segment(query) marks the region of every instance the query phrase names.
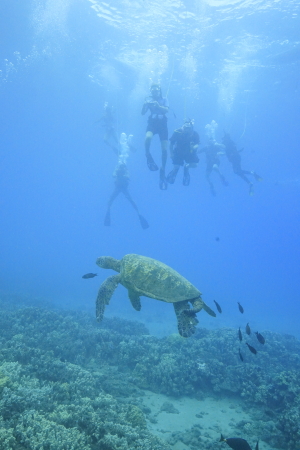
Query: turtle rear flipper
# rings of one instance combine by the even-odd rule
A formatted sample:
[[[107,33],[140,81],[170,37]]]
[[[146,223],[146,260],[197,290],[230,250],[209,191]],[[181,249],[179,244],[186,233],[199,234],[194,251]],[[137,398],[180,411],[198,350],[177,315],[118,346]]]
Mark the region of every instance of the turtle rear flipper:
[[[196,317],[196,313],[194,311],[190,310],[185,310],[181,312],[181,314],[177,317],[178,323],[178,328],[179,334],[183,337],[187,338],[193,335],[194,334],[196,330],[196,326],[199,322]]]
[[[109,304],[111,298],[120,281],[121,277],[118,273],[117,275],[113,275],[107,278],[101,285],[99,289],[96,301],[96,318],[98,322],[102,321],[104,313],[105,307],[105,306]]]
[[[140,311],[141,309],[141,304],[139,295],[134,291],[132,290],[128,290],[128,294],[130,301],[132,305],[135,310]]]
[[[195,332],[198,321],[196,317],[196,312],[190,309],[189,310],[189,305],[187,301],[182,302],[174,303],[174,308],[176,316],[177,316],[178,328],[179,333],[181,336],[186,338],[192,336]]]

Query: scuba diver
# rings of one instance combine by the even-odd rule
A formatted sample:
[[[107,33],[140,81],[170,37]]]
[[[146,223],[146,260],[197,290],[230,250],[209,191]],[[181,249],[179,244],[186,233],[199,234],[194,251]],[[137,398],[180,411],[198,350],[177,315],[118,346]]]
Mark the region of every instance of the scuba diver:
[[[206,128],[206,133],[209,139],[208,145],[199,151],[199,153],[206,153],[206,179],[209,183],[211,192],[213,196],[217,196],[215,191],[214,186],[210,178],[210,176],[213,170],[217,172],[224,186],[228,186],[228,182],[226,180],[224,176],[220,171],[219,167],[220,163],[219,155],[225,155],[225,146],[217,142],[215,138],[215,131],[218,125],[213,119],[211,124],[207,124],[205,128]]]
[[[186,119],[182,127],[174,131],[170,139],[170,154],[173,164],[173,168],[167,177],[168,183],[173,184],[175,181],[180,166],[184,166],[183,186],[188,186],[190,183],[190,177],[189,168],[196,168],[199,161],[197,154],[198,147],[200,142],[198,133],[194,129],[194,120]]]
[[[113,173],[115,187],[109,199],[108,203],[107,210],[104,221],[105,226],[111,226],[111,220],[110,209],[114,201],[121,192],[130,203],[137,213],[139,218],[140,223],[143,229],[149,228],[149,225],[147,221],[139,212],[138,208],[136,204],[133,200],[128,190],[129,180],[129,172],[126,165],[126,162],[130,148],[129,144],[132,139],[132,134],[127,137],[125,133],[122,133],[120,139],[121,151],[119,155],[118,163]]]
[[[224,133],[222,140],[225,147],[225,152],[227,157],[229,161],[232,165],[233,171],[236,175],[240,176],[249,186],[249,195],[253,195],[253,183],[245,175],[252,175],[256,181],[262,181],[261,177],[253,171],[246,171],[241,168],[241,157],[240,152],[244,149],[237,150],[236,144],[232,140],[228,133]]]
[[[118,147],[119,143],[114,127],[114,111],[113,107],[108,104],[108,102],[104,103],[103,111],[103,115],[100,120],[104,129],[104,135],[103,140],[105,143],[107,145],[113,150],[116,155],[118,155]]]
[[[150,111],[150,115],[148,118],[145,141],[145,149],[148,168],[152,171],[157,171],[158,167],[155,162],[150,152],[150,147],[152,139],[155,134],[158,134],[161,142],[162,162],[160,170],[159,185],[160,189],[165,190],[167,189],[167,181],[165,177],[165,169],[167,158],[168,136],[167,120],[166,113],[168,113],[169,107],[167,99],[162,96],[161,88],[159,84],[153,83],[150,88],[151,95],[145,99],[141,112],[142,115],[145,115],[147,111]]]

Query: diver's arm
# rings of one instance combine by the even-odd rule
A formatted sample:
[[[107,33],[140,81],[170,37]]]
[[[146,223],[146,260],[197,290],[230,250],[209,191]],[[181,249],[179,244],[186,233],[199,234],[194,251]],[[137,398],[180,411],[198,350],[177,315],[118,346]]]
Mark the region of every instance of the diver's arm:
[[[142,107],[141,114],[144,115],[145,115],[145,114],[148,110],[149,109],[149,105],[148,101],[145,101]]]
[[[160,113],[164,114],[168,113],[169,109],[169,107],[167,106],[160,106],[158,103],[157,108],[159,112]]]

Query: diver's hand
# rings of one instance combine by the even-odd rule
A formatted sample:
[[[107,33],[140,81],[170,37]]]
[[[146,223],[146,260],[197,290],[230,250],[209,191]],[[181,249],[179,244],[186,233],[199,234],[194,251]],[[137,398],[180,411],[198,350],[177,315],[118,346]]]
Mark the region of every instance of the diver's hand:
[[[159,103],[156,101],[151,100],[151,102],[150,100],[148,104],[150,109],[151,108],[153,110],[155,110],[160,107]]]

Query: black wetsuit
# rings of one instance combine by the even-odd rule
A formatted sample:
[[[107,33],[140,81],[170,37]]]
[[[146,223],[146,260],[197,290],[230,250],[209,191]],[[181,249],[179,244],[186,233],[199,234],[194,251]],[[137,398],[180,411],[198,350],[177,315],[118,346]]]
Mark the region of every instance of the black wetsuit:
[[[148,118],[147,129],[145,130],[153,133],[153,135],[158,134],[160,141],[167,140],[168,136],[167,118],[164,112],[163,114],[154,106],[152,106],[150,101],[149,105],[150,115]],[[159,103],[159,106],[165,107],[169,106],[167,98],[162,97],[155,99],[152,97],[149,98]]]
[[[172,153],[173,153],[172,157],[172,161],[174,165],[179,165],[183,166],[184,162],[189,163],[198,163],[199,159],[197,155],[197,151],[193,149],[191,151],[191,147],[199,144],[200,142],[199,135],[196,131],[192,131],[192,133],[188,133],[184,132],[182,128],[178,128],[180,129],[175,130],[172,135],[170,139],[171,144],[174,145]]]

